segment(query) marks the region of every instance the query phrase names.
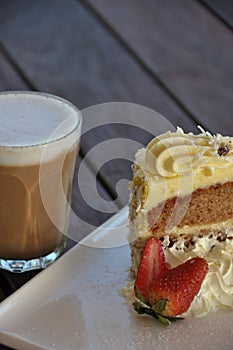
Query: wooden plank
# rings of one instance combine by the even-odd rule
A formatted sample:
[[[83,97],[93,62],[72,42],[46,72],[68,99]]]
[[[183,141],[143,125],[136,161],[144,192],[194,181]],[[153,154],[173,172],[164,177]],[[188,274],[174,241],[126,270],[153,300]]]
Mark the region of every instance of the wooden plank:
[[[8,347],[5,346],[0,344],[0,350],[14,350],[12,348]]]
[[[4,56],[1,51],[1,45],[0,47],[0,91],[21,90],[28,90],[28,86],[21,78],[17,73],[17,72],[7,60]]]
[[[1,287],[0,289],[0,302],[4,300],[6,297]]]
[[[70,224],[70,228],[67,236],[74,241],[78,242],[97,227],[120,209],[120,206],[115,203],[99,181],[84,160],[79,157],[77,164],[74,178],[72,200],[72,206],[73,212],[71,213]]]
[[[201,0],[202,3],[208,6],[208,8],[212,10],[215,14],[225,21],[232,29],[233,27],[233,5],[232,0],[220,0],[222,1],[216,0]]]
[[[65,2],[61,0],[51,0],[48,8],[46,0],[35,0],[32,5],[25,0],[17,1],[0,0],[0,39],[11,55],[17,62],[26,75],[36,86],[40,90],[48,91],[66,97],[77,105],[80,109],[100,103],[114,101],[125,101],[137,103],[153,108],[162,113],[171,121],[191,128],[194,123],[186,121],[186,116],[167,97],[160,89],[131,58],[103,27],[78,2],[71,0]]]
[[[157,75],[169,90],[186,106],[205,128],[215,131],[233,134],[233,127],[230,115],[233,107],[233,68],[232,64],[233,52],[233,38],[231,30],[222,23],[204,7],[200,4],[192,0],[162,1],[157,0],[153,1],[117,0],[89,0],[84,2],[92,6],[99,16],[103,18],[121,40],[134,52],[135,56],[139,57],[152,72]]]
[[[70,0],[65,2],[61,0],[51,0],[48,8],[46,0],[34,0],[33,4],[23,0],[19,2],[15,0],[10,1],[0,0],[2,9],[0,13],[0,39],[10,54],[17,62],[27,77],[36,85],[37,89],[60,95],[70,100],[82,109],[99,103],[116,101],[137,103],[151,108],[161,113],[175,125],[181,126],[187,130],[195,130],[195,124],[179,106],[144,69],[131,55],[94,16],[78,2]],[[82,137],[82,152],[85,157],[90,147],[109,139],[113,137],[118,138],[122,136],[122,129],[132,141],[138,134],[134,128],[116,128],[111,126],[104,126],[99,132],[95,127],[91,137]],[[130,166],[114,161],[107,164],[99,170],[99,178],[114,196],[115,188],[119,179],[130,178],[131,174]],[[121,191],[118,202],[123,205],[128,201],[128,191]],[[92,122],[86,110],[84,121],[84,128],[89,127]],[[89,164],[96,172],[95,158],[89,158]],[[148,132],[143,136],[139,136],[140,140],[145,144],[148,140]],[[153,131],[154,121],[146,127]],[[135,119],[135,123],[139,122]]]
[[[11,289],[11,284],[6,281],[5,276],[5,272],[2,270],[0,270],[0,302],[2,301],[13,292],[12,287]]]

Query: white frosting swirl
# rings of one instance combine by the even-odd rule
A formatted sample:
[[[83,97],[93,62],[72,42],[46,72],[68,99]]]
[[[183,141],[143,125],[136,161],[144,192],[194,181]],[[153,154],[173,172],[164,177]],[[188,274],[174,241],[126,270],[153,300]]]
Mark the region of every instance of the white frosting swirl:
[[[231,239],[220,243],[205,237],[197,241],[192,251],[186,252],[182,249],[177,250],[175,246],[169,249],[166,249],[166,258],[171,266],[175,266],[190,258],[197,256],[202,256],[208,261],[209,270],[203,282],[200,292],[195,298],[190,307],[184,316],[193,316],[198,317],[203,316],[220,308],[233,308],[233,302],[233,243]]]
[[[173,177],[179,175],[186,174],[199,166],[206,168],[206,174],[211,174],[214,166],[223,167],[230,161],[229,156],[232,151],[232,145],[229,137],[223,137],[220,135],[213,136],[208,133],[202,133],[194,136],[192,133],[186,134],[183,133],[182,129],[178,128],[176,133],[168,132],[153,139],[148,145],[146,149],[145,165],[151,174],[166,177]],[[218,152],[219,147],[227,144],[229,151],[227,156],[221,157]]]

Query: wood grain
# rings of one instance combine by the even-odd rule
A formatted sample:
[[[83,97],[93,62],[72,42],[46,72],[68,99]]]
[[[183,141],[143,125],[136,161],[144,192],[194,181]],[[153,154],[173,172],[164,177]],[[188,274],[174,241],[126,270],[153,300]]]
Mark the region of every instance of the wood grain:
[[[198,120],[200,124],[211,131],[233,134],[233,128],[230,116],[232,112],[233,102],[233,68],[232,64],[233,52],[233,41],[232,32],[203,6],[192,0],[163,1],[157,0],[153,1],[147,0],[142,2],[131,0],[114,0],[110,2],[106,0],[89,0],[85,3],[90,4],[115,32],[134,52],[136,56],[143,60],[149,69],[160,77],[166,86]]]
[[[209,9],[210,9],[218,16],[222,19],[232,28],[233,28],[233,5],[232,0],[220,0],[222,1],[216,0],[202,0],[201,2],[207,5]]]
[[[7,60],[4,56],[1,51],[1,46],[0,48],[0,91],[21,90],[28,90],[28,86],[21,78],[18,74],[17,72]]]
[[[70,221],[70,226],[68,234],[69,238],[76,242],[78,242],[97,227],[120,209],[120,207],[117,203],[113,202],[111,197],[96,177],[93,171],[89,167],[83,159],[79,157],[76,168],[73,185],[72,204],[72,209]]]
[[[32,5],[25,0],[17,1],[0,0],[1,11],[0,16],[0,40],[30,80],[34,82],[38,90],[44,90],[67,98],[76,104],[80,109],[100,103],[115,101],[124,101],[142,104],[154,109],[163,114],[172,122],[189,128],[193,128],[193,123],[188,121],[185,114],[181,112],[174,102],[170,100],[144,71],[134,61],[97,20],[81,5],[75,1],[69,0],[65,2],[61,0],[51,0],[48,8],[47,0],[34,0]]]
[[[11,348],[7,347],[0,344],[0,350],[14,350]]]
[[[4,300],[6,297],[2,289],[0,289],[0,302]]]

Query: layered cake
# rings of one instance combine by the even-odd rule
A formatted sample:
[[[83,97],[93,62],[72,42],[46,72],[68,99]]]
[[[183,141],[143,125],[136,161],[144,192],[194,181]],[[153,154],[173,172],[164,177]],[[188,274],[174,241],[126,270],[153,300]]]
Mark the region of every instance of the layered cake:
[[[142,262],[142,256],[149,253],[144,251],[147,243],[153,239],[153,244],[157,244],[155,251],[157,255],[160,244],[162,251],[158,254],[164,254],[166,269],[170,270],[188,261],[203,265],[202,272],[196,274],[204,275],[190,304],[181,316],[202,316],[219,308],[233,308],[233,138],[224,137],[219,134],[213,135],[199,127],[200,133],[196,135],[192,133],[185,134],[179,127],[176,132],[168,132],[153,139],[146,148],[141,149],[136,153],[133,168],[133,177],[130,184],[129,221],[130,236],[129,234],[132,263],[131,269],[133,274],[139,281],[146,278],[138,276],[140,264],[145,265],[148,270],[148,262]],[[133,287],[137,298],[141,295],[137,283]],[[146,270],[144,266],[141,266],[141,271]],[[154,257],[148,256],[151,261]]]

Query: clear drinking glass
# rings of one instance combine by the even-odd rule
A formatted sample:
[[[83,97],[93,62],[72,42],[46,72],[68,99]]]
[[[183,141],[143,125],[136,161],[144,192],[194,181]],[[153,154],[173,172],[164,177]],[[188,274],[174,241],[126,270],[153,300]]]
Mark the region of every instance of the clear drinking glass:
[[[0,268],[15,272],[22,272],[46,267],[65,251],[65,238],[68,228],[73,176],[80,141],[82,117],[78,109],[69,102],[56,96],[42,93],[17,91],[0,93]]]

